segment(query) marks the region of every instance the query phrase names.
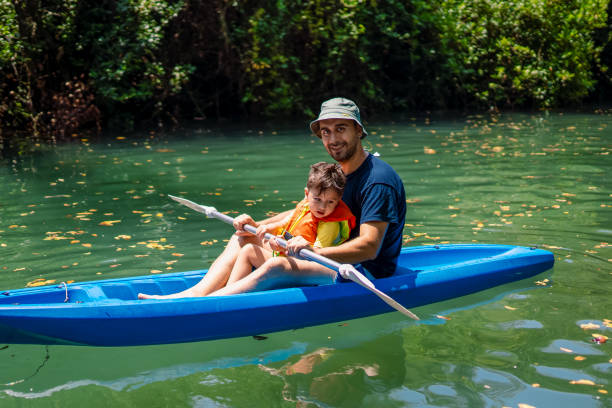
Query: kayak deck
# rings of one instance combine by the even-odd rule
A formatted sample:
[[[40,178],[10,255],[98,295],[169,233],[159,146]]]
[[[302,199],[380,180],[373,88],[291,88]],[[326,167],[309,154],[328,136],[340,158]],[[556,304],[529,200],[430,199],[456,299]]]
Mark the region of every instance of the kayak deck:
[[[297,328],[391,312],[391,308],[367,290],[351,282],[309,287],[296,287],[229,296],[156,300],[137,300],[138,293],[169,294],[181,291],[198,283],[207,271],[200,270],[178,273],[143,276],[12,290],[0,293],[0,343],[50,343],[57,342],[109,346],[172,343],[244,336]],[[550,252],[539,249],[506,245],[457,244],[403,248],[398,261],[398,270],[392,277],[374,280],[375,286],[409,308],[415,307],[469,294],[505,283],[527,278],[552,267],[554,260]]]

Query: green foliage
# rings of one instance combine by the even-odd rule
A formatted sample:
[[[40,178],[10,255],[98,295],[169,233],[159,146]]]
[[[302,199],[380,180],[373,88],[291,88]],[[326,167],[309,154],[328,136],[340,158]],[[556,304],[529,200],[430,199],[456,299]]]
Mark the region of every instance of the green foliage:
[[[340,95],[355,99],[367,114],[393,110],[455,108],[542,108],[568,106],[586,100],[598,85],[601,93],[612,88],[609,71],[612,42],[608,0],[384,0],[208,0],[43,0],[18,1],[0,0],[0,131],[20,130],[33,134],[62,137],[82,128],[119,123],[128,128],[147,120],[178,122],[182,118],[252,114],[276,117],[283,115],[314,115],[322,99]]]
[[[581,0],[567,1],[545,0],[512,0],[504,1],[480,0],[450,0],[441,11],[445,27],[444,37],[449,64],[457,91],[468,101],[474,99],[485,106],[547,107],[569,105],[580,101],[592,91],[594,85],[593,66],[598,63],[602,48],[594,42],[594,31],[605,26],[607,0]]]
[[[159,114],[163,106],[163,100],[169,96],[178,93],[187,82],[194,67],[187,65],[168,65],[163,60],[163,53],[160,49],[165,33],[165,29],[171,20],[175,18],[183,6],[183,2],[171,2],[160,0],[120,0],[103,2],[81,1],[78,10],[79,18],[73,39],[77,53],[77,63],[84,63],[83,55],[87,54],[91,59],[87,60],[88,75],[95,83],[99,99],[111,113],[122,110],[134,103],[142,103],[152,106],[152,116]]]
[[[439,30],[434,12],[427,1],[389,1],[382,3],[365,0],[323,1],[292,1],[279,0],[241,3],[235,6],[241,9],[246,23],[239,22],[233,31],[233,43],[239,48],[240,60],[245,75],[241,99],[254,110],[270,115],[277,113],[305,113],[311,115],[311,111],[324,97],[340,94],[359,100],[361,104],[383,110],[404,105],[432,105],[428,97],[440,90],[440,81],[434,82],[435,75],[440,73],[436,65],[430,65],[435,60],[436,36]],[[415,93],[422,93],[426,100],[415,98]]]

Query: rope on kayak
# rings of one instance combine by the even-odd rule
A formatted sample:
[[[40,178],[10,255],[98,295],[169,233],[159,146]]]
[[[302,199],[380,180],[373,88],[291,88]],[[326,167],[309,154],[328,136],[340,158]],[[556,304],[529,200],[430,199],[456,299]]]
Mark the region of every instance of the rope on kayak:
[[[65,296],[64,303],[65,303],[69,302],[69,300],[67,284],[66,282],[61,282],[62,285],[63,283],[65,290]]]

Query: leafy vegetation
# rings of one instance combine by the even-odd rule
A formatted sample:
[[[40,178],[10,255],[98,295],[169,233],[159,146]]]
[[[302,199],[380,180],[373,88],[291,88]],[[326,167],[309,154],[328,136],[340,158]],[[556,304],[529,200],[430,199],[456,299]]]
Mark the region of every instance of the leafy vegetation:
[[[179,123],[184,118],[258,115],[278,117],[282,115],[313,115],[324,98],[340,94],[354,99],[370,114],[384,111],[456,108],[485,109],[526,108],[533,109],[572,106],[595,96],[601,96],[612,87],[609,73],[611,36],[608,0],[511,0],[500,2],[489,0],[387,0],[248,0],[242,1],[212,0],[204,4],[195,0],[103,0],[0,1],[0,120],[0,138],[20,138],[19,134],[44,138],[66,137],[85,128],[100,129],[104,126],[136,127],[141,124]]]

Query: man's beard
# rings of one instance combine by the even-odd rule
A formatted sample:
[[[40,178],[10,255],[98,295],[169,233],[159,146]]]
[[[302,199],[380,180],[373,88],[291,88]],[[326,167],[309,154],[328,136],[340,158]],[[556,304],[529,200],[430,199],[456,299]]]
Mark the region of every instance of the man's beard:
[[[331,157],[335,160],[340,163],[347,161],[355,155],[357,151],[358,143],[353,144],[347,144],[345,149],[338,152],[335,152],[329,149],[327,149]]]

